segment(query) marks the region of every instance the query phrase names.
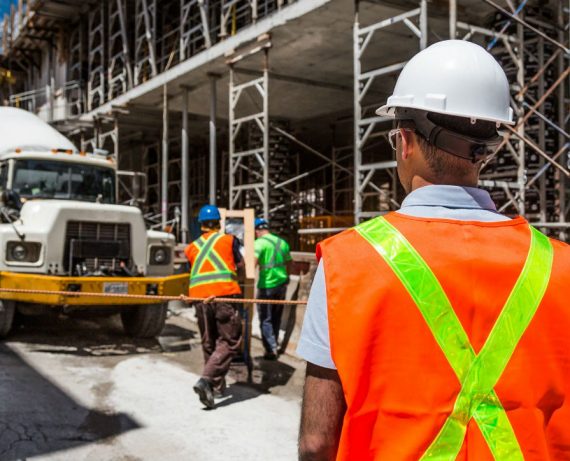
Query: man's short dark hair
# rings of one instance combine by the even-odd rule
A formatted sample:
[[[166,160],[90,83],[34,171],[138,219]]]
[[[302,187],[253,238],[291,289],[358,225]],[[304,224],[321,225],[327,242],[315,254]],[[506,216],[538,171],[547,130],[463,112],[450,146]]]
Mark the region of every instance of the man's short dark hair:
[[[218,220],[207,220],[209,221],[204,221],[201,223],[201,227],[203,228],[210,229],[219,229],[220,227],[220,221]]]
[[[459,157],[448,152],[442,150],[431,144],[419,133],[415,131],[416,138],[421,149],[425,156],[428,165],[436,176],[440,177],[451,172],[459,176],[467,176],[472,174],[473,170],[479,168],[479,164],[474,164],[471,160]],[[447,130],[452,131],[461,135],[477,139],[488,139],[496,135],[497,130],[495,122],[477,120],[476,123],[472,123],[470,118],[453,116],[435,113],[428,113],[428,119],[435,124]]]
[[[436,177],[442,177],[453,171],[456,176],[467,176],[471,174],[474,169],[478,168],[478,164],[475,164],[468,159],[463,158],[456,156],[444,151],[429,143],[423,136],[416,132],[415,135],[421,150],[424,155],[428,165]]]

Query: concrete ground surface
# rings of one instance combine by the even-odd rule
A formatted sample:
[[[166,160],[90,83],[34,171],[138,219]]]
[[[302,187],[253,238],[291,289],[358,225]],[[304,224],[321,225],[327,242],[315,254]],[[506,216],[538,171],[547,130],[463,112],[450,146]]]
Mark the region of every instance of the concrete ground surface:
[[[296,460],[296,445],[304,370],[302,362],[290,356],[282,356],[277,363],[263,360],[259,341],[253,340],[254,371],[252,383],[248,383],[245,366],[233,366],[228,379],[229,386],[225,397],[218,400],[216,410],[204,410],[192,388],[201,371],[202,357],[197,326],[191,319],[191,310],[176,310],[168,319],[166,328],[157,340],[133,340],[123,335],[118,318],[27,318],[0,346],[0,460],[125,460],[174,460],[217,461],[238,459],[250,461],[261,460]]]

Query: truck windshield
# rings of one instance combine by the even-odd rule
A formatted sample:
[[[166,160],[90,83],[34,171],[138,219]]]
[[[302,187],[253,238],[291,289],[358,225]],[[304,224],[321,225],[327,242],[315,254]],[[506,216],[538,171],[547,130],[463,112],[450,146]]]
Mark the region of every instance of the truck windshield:
[[[95,202],[99,200],[103,203],[115,204],[115,174],[114,169],[89,165],[65,162],[27,159],[27,160],[15,160],[12,187],[22,198],[31,199],[57,199]]]

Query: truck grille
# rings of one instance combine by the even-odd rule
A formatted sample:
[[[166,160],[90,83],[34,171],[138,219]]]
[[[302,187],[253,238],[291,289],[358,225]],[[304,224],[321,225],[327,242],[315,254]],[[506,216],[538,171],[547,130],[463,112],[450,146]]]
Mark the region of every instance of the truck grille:
[[[131,235],[130,224],[122,223],[103,223],[84,221],[69,221],[66,227],[64,259],[63,264],[65,270],[75,272],[75,265],[80,264],[85,266],[89,272],[98,270],[104,267],[111,271],[117,269],[120,261],[126,262],[130,267],[131,255]]]

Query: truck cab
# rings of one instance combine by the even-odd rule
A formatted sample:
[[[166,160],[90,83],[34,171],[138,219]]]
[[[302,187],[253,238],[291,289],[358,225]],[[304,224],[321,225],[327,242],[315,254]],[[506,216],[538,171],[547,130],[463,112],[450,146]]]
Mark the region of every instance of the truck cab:
[[[105,154],[79,152],[69,140],[33,114],[16,108],[0,107],[0,287],[8,290],[13,286],[41,287],[42,291],[77,292],[78,296],[71,296],[2,291],[0,295],[4,309],[0,309],[0,335],[7,335],[15,310],[25,314],[41,312],[54,307],[71,311],[89,307],[103,309],[109,313],[120,312],[126,332],[136,336],[154,336],[161,331],[166,314],[166,304],[128,298],[112,298],[104,295],[117,294],[154,294],[179,295],[184,293],[187,280],[181,276],[173,276],[174,235],[147,229],[141,211],[138,207],[118,204],[117,167],[115,159]],[[102,293],[101,297],[81,296],[81,292]]]

